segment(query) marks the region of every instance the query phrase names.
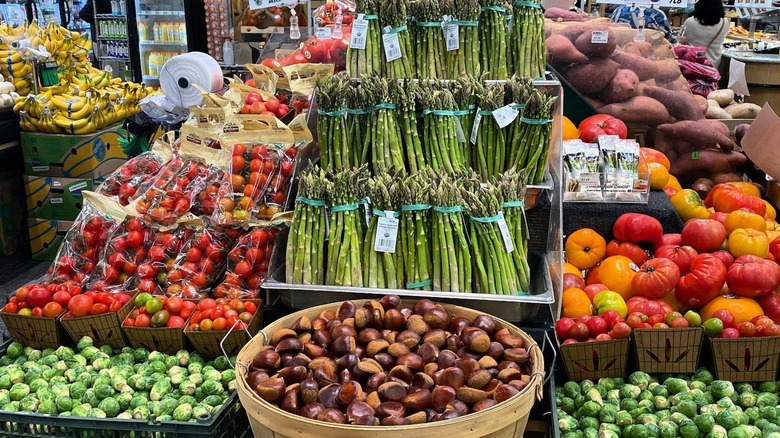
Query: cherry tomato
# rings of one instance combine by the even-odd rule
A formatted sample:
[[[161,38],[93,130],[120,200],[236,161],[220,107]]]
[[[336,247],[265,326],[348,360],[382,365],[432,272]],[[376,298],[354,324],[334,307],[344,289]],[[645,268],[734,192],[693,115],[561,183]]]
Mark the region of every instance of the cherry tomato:
[[[107,304],[99,302],[92,305],[90,309],[90,315],[97,315],[106,313],[110,310]]]
[[[5,306],[4,305],[3,312],[10,313],[17,313],[19,309],[16,303],[12,303],[8,302]]]

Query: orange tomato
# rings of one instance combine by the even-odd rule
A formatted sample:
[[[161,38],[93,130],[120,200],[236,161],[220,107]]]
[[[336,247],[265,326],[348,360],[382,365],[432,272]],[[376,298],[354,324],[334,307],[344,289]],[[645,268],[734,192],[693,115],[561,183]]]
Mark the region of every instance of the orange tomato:
[[[667,171],[671,168],[670,160],[661,152],[657,150],[651,148],[642,147],[640,150],[640,156],[643,157],[647,164],[654,163],[661,164]]]
[[[649,174],[651,189],[658,190],[665,188],[669,181],[670,177],[669,170],[660,163],[652,162],[647,163],[643,163],[639,165],[638,170],[639,175],[645,175]]]
[[[759,188],[756,184],[748,182],[742,181],[735,181],[733,182],[727,182],[726,184],[737,187],[739,189],[744,193],[757,197],[761,197],[761,192]]]
[[[703,321],[711,318],[714,313],[719,310],[728,310],[734,315],[736,323],[747,322],[751,321],[756,316],[764,315],[762,308],[754,299],[735,296],[736,295],[725,295],[716,297],[702,308],[700,313]]]
[[[590,316],[593,312],[591,301],[586,292],[578,288],[569,288],[563,292],[562,299],[562,309],[564,317],[575,318],[585,315]]]
[[[777,219],[777,216],[775,208],[767,201],[763,200],[766,206],[766,212],[765,217],[766,219],[775,220]]]
[[[728,234],[730,234],[735,230],[739,228],[748,228],[764,232],[766,229],[766,222],[763,217],[760,216],[747,209],[740,209],[729,213],[726,217],[724,224]]]
[[[576,126],[569,118],[564,116],[562,122],[562,131],[563,140],[574,140],[579,139],[579,131]]]
[[[728,250],[736,257],[744,255],[754,255],[761,258],[766,258],[769,252],[769,241],[765,232],[747,228],[738,228],[731,233],[728,238]]]
[[[619,293],[625,300],[633,296],[632,280],[640,268],[630,259],[624,256],[612,256],[603,260],[599,268],[599,277],[602,283],[606,285],[611,290]]]
[[[563,266],[563,273],[566,274],[568,273],[580,276],[581,277],[583,276],[582,271],[575,266],[570,263],[566,262],[565,262]]]
[[[588,269],[598,264],[606,255],[606,240],[591,228],[583,228],[576,231],[569,236],[566,241],[565,248],[566,258],[569,263],[582,270]]]

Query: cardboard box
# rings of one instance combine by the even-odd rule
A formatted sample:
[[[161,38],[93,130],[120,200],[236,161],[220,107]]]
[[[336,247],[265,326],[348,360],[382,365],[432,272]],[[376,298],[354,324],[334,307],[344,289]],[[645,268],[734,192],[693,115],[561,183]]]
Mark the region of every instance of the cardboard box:
[[[699,327],[691,327],[687,328],[651,329],[634,329],[633,334],[637,361],[639,369],[647,373],[692,373],[697,369],[703,335],[703,329]]]
[[[114,312],[97,315],[91,315],[80,317],[66,317],[64,314],[59,320],[72,339],[76,341],[85,336],[91,337],[97,346],[108,345],[117,349],[127,346],[127,342],[124,335],[121,324],[133,308],[133,299],[131,299],[120,308],[118,312]],[[131,292],[133,298],[136,296]]]
[[[28,219],[28,228],[32,258],[36,260],[44,260],[53,261],[57,254],[59,248],[62,243],[67,232],[74,225],[74,221],[67,221],[40,219]]]
[[[581,342],[570,344],[560,345],[565,366],[570,380],[579,381],[587,379],[595,380],[600,378],[615,377],[623,377],[625,373],[629,344],[628,338],[603,341],[587,342]]]
[[[38,349],[57,348],[62,345],[66,345],[69,341],[68,334],[58,322],[59,317],[55,318],[48,318],[6,313],[2,312],[0,316],[7,327],[10,334],[13,340],[27,346]]]
[[[81,192],[85,190],[91,191],[97,185],[90,179],[78,179],[54,177],[25,176],[25,185],[26,201],[28,217],[43,219],[74,220],[82,208],[83,200]]]
[[[34,176],[50,176],[74,178],[103,179],[125,162],[128,158],[119,145],[119,137],[125,135],[124,131],[119,129],[119,124],[101,131],[85,135],[67,135],[21,132],[21,143],[24,160],[24,174]]]
[[[710,339],[713,355],[714,368],[718,379],[736,382],[747,382],[775,380],[780,366],[780,355],[776,354],[780,347],[780,337],[760,337],[758,338]]]

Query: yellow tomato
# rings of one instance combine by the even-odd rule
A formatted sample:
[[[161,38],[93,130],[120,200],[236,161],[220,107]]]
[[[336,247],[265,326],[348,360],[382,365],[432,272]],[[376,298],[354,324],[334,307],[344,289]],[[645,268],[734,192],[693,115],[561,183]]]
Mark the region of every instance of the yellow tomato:
[[[571,264],[572,263],[565,262],[563,266],[563,273],[566,274],[568,273],[576,275],[582,278],[583,276],[582,271],[575,266]]]
[[[740,189],[743,193],[758,197],[761,197],[761,192],[757,185],[753,183],[741,181],[736,181],[732,182],[727,182],[727,184],[734,186]]]
[[[679,191],[671,197],[670,201],[684,222],[690,219],[697,218],[705,219],[711,217],[711,212],[704,205],[701,199],[697,193],[690,189],[684,189]]]
[[[711,318],[714,313],[719,310],[728,310],[734,315],[736,323],[747,322],[751,321],[756,316],[764,315],[764,313],[761,307],[754,299],[739,297],[731,295],[717,297],[704,306],[701,310],[701,316],[703,321]]]
[[[729,235],[728,242],[728,250],[736,257],[744,255],[753,255],[762,258],[766,258],[769,252],[769,241],[765,232],[747,228],[740,228],[735,230]]]
[[[563,140],[574,140],[579,139],[579,131],[577,127],[569,118],[564,116],[562,122],[562,134]]]
[[[583,289],[575,288],[569,288],[563,292],[562,299],[562,311],[564,317],[575,318],[585,315],[591,316],[593,312],[590,299]]]
[[[765,218],[768,219],[775,220],[777,219],[776,212],[775,208],[768,201],[764,200],[763,201],[766,206],[766,211]]]
[[[650,188],[656,190],[662,190],[668,184],[670,177],[669,170],[660,163],[654,162],[650,162],[646,164],[643,163],[639,165],[638,172],[640,175],[649,174],[650,180]]]
[[[599,277],[602,283],[607,286],[610,290],[617,292],[626,300],[633,296],[632,280],[640,268],[627,257],[623,256],[611,256],[603,260],[599,268]]]
[[[606,254],[606,240],[594,230],[589,228],[584,228],[576,231],[567,238],[565,245],[565,253],[567,261],[576,267],[582,270],[588,269],[596,265],[603,259]]]
[[[729,234],[735,230],[741,228],[748,228],[760,231],[766,231],[766,222],[764,218],[750,211],[739,209],[741,210],[736,210],[728,214],[724,222],[724,226]]]
[[[677,191],[681,191],[682,187],[678,180],[675,176],[671,175],[670,175],[669,179],[665,187],[671,188]]]

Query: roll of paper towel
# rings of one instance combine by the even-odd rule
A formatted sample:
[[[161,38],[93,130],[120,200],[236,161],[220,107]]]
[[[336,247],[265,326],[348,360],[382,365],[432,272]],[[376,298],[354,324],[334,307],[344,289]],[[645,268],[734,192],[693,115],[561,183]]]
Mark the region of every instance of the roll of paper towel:
[[[185,54],[174,56],[163,65],[159,75],[160,85],[163,93],[169,101],[182,108],[201,104],[203,90],[213,92],[223,88],[223,75],[220,67],[216,60],[207,54],[200,52],[190,52]]]

